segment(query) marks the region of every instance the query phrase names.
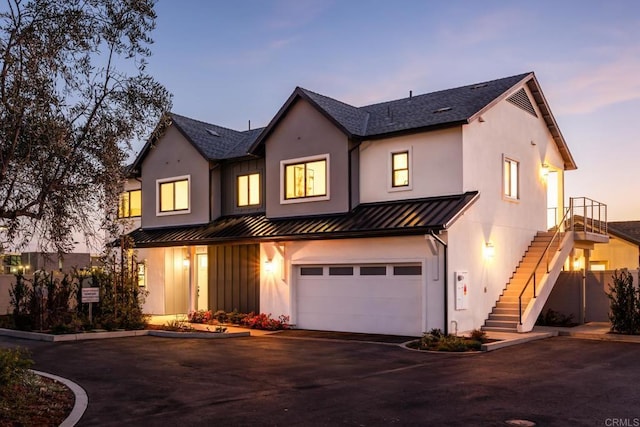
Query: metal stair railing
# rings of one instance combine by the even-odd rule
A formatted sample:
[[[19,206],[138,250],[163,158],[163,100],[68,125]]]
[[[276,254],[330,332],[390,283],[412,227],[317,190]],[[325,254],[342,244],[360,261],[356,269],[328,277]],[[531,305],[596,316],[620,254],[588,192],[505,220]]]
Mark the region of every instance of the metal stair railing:
[[[578,228],[582,228],[582,231],[600,234],[607,234],[607,205],[586,197],[569,198],[569,206],[556,229],[552,238],[541,255],[531,275],[522,290],[518,298],[519,310],[519,324],[522,325],[522,300],[523,296],[531,283],[533,286],[533,298],[537,297],[537,271],[543,260],[546,256],[546,269],[545,274],[549,274],[549,249],[565,227],[567,231],[574,231]]]
[[[526,283],[518,297],[519,311],[519,324],[522,325],[522,298],[531,283],[533,284],[533,297],[536,298],[537,270],[546,256],[546,270],[545,274],[549,272],[549,250],[555,240],[560,234],[563,228],[562,225],[566,224],[567,218],[573,210],[569,207],[560,222],[560,226],[557,227],[551,239],[545,248],[534,268],[532,273]]]

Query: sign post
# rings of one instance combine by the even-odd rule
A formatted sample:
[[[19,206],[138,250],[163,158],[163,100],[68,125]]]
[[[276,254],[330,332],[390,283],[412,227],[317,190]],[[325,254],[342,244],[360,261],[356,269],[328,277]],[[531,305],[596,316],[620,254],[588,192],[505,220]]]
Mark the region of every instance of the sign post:
[[[82,288],[82,303],[89,303],[89,320],[92,324],[92,311],[93,303],[99,302],[99,287],[89,287],[85,288]]]

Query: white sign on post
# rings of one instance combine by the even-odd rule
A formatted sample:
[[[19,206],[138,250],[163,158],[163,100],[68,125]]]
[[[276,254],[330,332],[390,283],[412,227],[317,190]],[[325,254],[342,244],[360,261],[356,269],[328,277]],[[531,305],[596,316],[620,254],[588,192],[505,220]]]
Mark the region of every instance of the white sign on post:
[[[95,303],[99,302],[99,287],[91,287],[89,288],[82,288],[82,302],[85,303]]]

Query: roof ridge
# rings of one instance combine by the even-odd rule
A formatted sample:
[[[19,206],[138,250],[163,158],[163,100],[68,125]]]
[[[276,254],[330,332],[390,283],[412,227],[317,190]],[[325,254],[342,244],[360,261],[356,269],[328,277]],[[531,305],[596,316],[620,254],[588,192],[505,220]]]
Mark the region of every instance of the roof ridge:
[[[222,129],[228,130],[237,133],[241,134],[245,132],[246,131],[238,131],[238,130],[223,126],[197,119],[196,119],[186,116],[172,112],[168,112],[172,117],[175,116],[195,122],[208,126],[213,126]]]

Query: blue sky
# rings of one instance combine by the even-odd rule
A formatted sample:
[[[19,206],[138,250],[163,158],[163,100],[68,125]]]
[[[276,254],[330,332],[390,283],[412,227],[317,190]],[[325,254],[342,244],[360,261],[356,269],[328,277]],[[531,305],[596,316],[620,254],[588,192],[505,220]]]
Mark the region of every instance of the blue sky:
[[[469,1],[259,0],[159,0],[156,8],[158,18],[148,70],[173,93],[173,110],[180,114],[239,130],[266,125],[297,85],[357,106],[408,96],[409,89],[418,94],[534,71],[580,169],[566,173],[566,196],[587,196],[609,205],[609,220],[640,220],[640,124],[640,0]]]

